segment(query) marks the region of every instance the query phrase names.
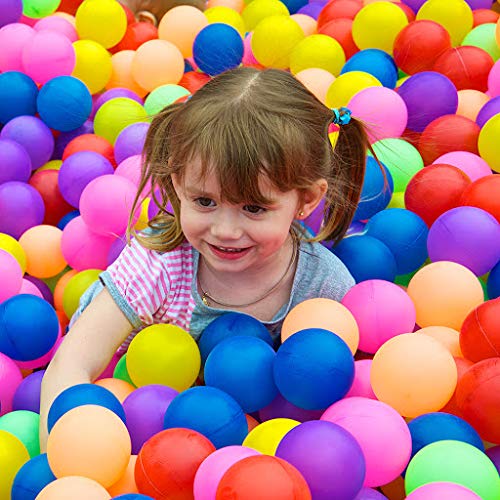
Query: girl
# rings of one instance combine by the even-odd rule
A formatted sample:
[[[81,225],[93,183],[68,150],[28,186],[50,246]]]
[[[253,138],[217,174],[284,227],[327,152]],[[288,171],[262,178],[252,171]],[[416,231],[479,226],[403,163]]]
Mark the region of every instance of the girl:
[[[186,329],[196,340],[210,322],[222,314],[233,311],[249,314],[263,322],[275,338],[279,337],[281,322],[292,307],[309,298],[322,297],[340,301],[355,281],[339,259],[317,241],[328,239],[337,242],[343,237],[352,219],[362,188],[368,143],[363,124],[351,118],[348,109],[329,110],[289,73],[272,69],[264,70],[242,67],[217,76],[200,89],[185,103],[172,105],[155,117],[149,130],[144,149],[145,158],[139,194],[148,186],[156,186],[160,194],[154,198],[161,210],[150,222],[150,229],[136,236],[117,259],[82,297],[80,309],[72,320],[70,330],[43,378],[41,405],[41,446],[46,446],[46,414],[56,396],[70,386],[95,380],[131,333],[154,323],[171,323]],[[324,226],[316,238],[309,238],[298,222],[307,218],[325,198]],[[334,151],[327,134],[331,122],[341,125],[338,140]],[[167,208],[169,200],[173,209],[171,214]]]

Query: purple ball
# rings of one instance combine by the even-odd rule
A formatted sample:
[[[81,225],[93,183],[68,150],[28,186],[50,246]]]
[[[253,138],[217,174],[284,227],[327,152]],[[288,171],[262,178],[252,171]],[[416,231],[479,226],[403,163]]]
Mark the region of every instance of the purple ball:
[[[4,139],[10,139],[20,144],[25,148],[31,159],[32,169],[35,170],[42,166],[50,160],[54,150],[54,138],[51,131],[43,121],[36,117],[26,115],[16,117],[9,121],[3,128],[1,132],[0,137]]]
[[[82,126],[72,131],[66,132],[62,132],[55,140],[55,144],[54,151],[52,157],[53,160],[62,159],[63,154],[66,147],[73,139],[81,135],[88,134],[92,134],[94,131],[93,125],[93,121],[87,120]]]
[[[486,454],[490,459],[493,463],[500,474],[500,445],[497,445],[486,450]]]
[[[45,373],[45,370],[40,370],[34,372],[26,377],[17,388],[14,395],[12,407],[14,411],[19,410],[24,410],[31,411],[36,413],[40,413],[40,396],[42,379]]]
[[[416,14],[418,11],[425,2],[427,0],[402,0],[402,3],[408,5]]]
[[[450,261],[458,263],[468,268],[477,276],[481,276],[491,270],[500,259],[500,225],[492,215],[478,207],[462,206],[450,210],[441,215],[433,224],[429,231],[427,243],[429,257],[432,262],[439,261]]]
[[[117,137],[114,147],[114,154],[117,165],[119,164],[124,160],[129,157],[142,154],[145,140],[149,127],[149,123],[139,122],[130,125],[123,130]]]
[[[262,422],[277,418],[287,418],[303,422],[313,420],[319,420],[324,410],[306,410],[298,407],[286,400],[279,394],[270,404],[258,411],[259,418]]]
[[[476,118],[476,123],[482,128],[486,122],[491,118],[499,113],[500,113],[500,96],[497,96],[486,102],[480,110]]]
[[[144,102],[135,92],[129,89],[116,87],[118,88],[113,88],[104,92],[96,99],[94,108],[96,113],[100,107],[111,99],[123,97],[124,98],[128,98],[134,100],[143,106]]]
[[[26,150],[21,144],[9,139],[0,139],[0,184],[11,181],[27,182],[31,175],[32,170],[30,157]]]
[[[159,213],[159,208],[152,197],[151,198],[148,207],[148,216],[149,220],[150,220]],[[172,203],[168,202],[166,208],[167,212],[172,213],[173,213],[173,209],[171,204]],[[158,200],[162,199],[158,191],[157,190],[156,195]]]
[[[126,417],[126,424],[129,431],[132,443],[132,454],[138,454],[142,446],[150,437],[163,430],[165,413],[172,400],[178,395],[177,391],[169,387],[156,384],[152,384],[140,387],[134,391],[124,400],[123,405]]]
[[[112,264],[118,257],[127,244],[126,239],[127,238],[118,237],[112,244],[108,253],[108,259],[107,264],[108,266]]]
[[[324,7],[325,4],[320,2],[314,2],[307,4],[300,8],[297,12],[297,14],[302,14],[307,15],[312,18],[316,20],[318,19],[319,15]]]
[[[425,71],[411,76],[402,84],[398,91],[399,95],[405,102],[408,112],[408,121],[407,128],[416,132],[422,132],[432,121],[441,116],[449,114],[455,114],[458,106],[458,94],[455,85],[445,76],[439,73],[431,71]]]
[[[276,456],[285,460],[297,468],[308,484],[313,498],[317,500],[352,500],[361,490],[365,477],[365,461],[362,449],[353,436],[347,431],[338,425],[325,421],[310,421],[301,424],[288,432],[278,445]]]
[[[17,239],[28,229],[34,226],[42,224],[45,213],[45,208],[43,200],[38,191],[30,185],[25,183],[15,181],[11,181],[0,185],[0,232],[8,234]]]
[[[361,490],[355,498],[354,500],[382,500],[387,499],[387,497],[381,493],[371,488],[365,487],[361,489]]]
[[[58,179],[59,188],[62,196],[73,207],[78,208],[81,195],[86,186],[93,180],[103,175],[114,174],[114,169],[110,162],[101,154],[91,151],[80,151],[69,156],[63,163],[60,169]]]
[[[53,295],[51,291],[49,286],[42,280],[38,278],[25,274],[24,278],[34,284],[38,289],[44,298],[50,305],[54,306],[54,302]]]
[[[493,2],[493,0],[465,0],[466,3],[470,6],[471,10],[482,9],[491,9]]]
[[[19,21],[22,15],[23,7],[22,0],[0,0],[0,28],[8,24],[15,23]]]

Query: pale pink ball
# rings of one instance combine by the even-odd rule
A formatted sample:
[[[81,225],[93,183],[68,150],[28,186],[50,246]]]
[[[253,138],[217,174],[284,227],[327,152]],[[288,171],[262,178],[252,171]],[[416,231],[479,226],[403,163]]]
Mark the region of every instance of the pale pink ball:
[[[372,399],[377,399],[377,398],[371,386],[370,379],[370,372],[372,363],[372,359],[355,360],[355,373],[353,383],[345,397],[364,397]]]
[[[13,23],[2,27],[0,30],[0,71],[23,71],[22,53],[25,46],[35,36],[36,32],[32,27],[19,23]]]
[[[60,16],[56,15],[52,15],[41,19],[37,21],[35,25],[33,26],[36,31],[47,30],[57,32],[65,36],[72,42],[78,41],[78,35],[75,26],[71,22],[64,18]]]
[[[21,288],[19,292],[21,294],[31,294],[39,297],[43,299],[43,295],[37,286],[30,281],[24,278],[23,277]]]
[[[478,179],[492,174],[492,171],[487,162],[479,156],[473,153],[466,151],[454,151],[445,154],[436,159],[432,164],[448,164],[456,167],[463,171],[471,180],[473,182]]]

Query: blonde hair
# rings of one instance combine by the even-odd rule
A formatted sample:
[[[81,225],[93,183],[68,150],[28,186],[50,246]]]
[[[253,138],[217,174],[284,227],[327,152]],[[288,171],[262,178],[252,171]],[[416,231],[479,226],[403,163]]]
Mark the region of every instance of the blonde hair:
[[[282,193],[295,189],[303,192],[319,179],[326,178],[329,187],[325,197],[323,228],[313,240],[332,240],[337,243],[344,235],[350,224],[360,197],[365,172],[366,150],[370,147],[363,124],[353,117],[348,125],[341,125],[336,146],[334,151],[327,133],[335,115],[289,73],[274,69],[259,70],[247,67],[241,67],[216,76],[196,92],[187,102],[171,105],[154,117],[147,135],[144,148],[144,161],[138,194],[150,183],[157,190],[151,194],[160,211],[149,223],[152,232],[135,235],[143,245],[154,250],[169,251],[185,240],[179,220],[180,204],[173,187],[171,175],[175,174],[182,180],[185,165],[196,157],[201,159],[201,178],[212,173],[216,175],[224,199],[232,203],[266,204],[268,200],[259,190],[259,177],[265,175]],[[166,211],[169,200],[173,209],[173,214]],[[141,201],[137,194],[135,206]]]

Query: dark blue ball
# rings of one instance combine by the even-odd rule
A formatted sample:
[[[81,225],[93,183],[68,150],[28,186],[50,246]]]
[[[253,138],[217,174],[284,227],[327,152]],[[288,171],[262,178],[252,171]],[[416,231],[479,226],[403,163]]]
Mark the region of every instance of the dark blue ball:
[[[141,494],[135,493],[127,493],[129,494],[124,494],[113,498],[112,500],[154,500],[152,497]]]
[[[96,405],[104,407],[110,410],[114,413],[126,424],[125,412],[122,405],[113,393],[103,387],[92,384],[78,384],[67,389],[60,393],[51,405],[48,415],[48,430],[50,432],[54,425],[64,414],[74,408],[85,405]]]
[[[45,83],[39,92],[37,100],[37,108],[41,118],[47,126],[58,131],[67,132],[77,129],[84,124],[91,114],[92,108],[92,97],[86,85],[80,80],[71,76],[58,76]]]
[[[500,260],[490,272],[487,281],[487,288],[488,298],[491,300],[500,297]]]
[[[238,336],[222,340],[212,351],[206,361],[204,373],[205,384],[222,390],[234,398],[240,405],[245,413],[255,412],[263,408],[272,402],[279,393],[273,379],[273,366],[276,353],[267,343],[258,338],[247,336]]]
[[[303,7],[308,4],[308,0],[282,0],[282,3],[287,7],[289,12],[291,15],[296,13]]]
[[[31,459],[22,466],[17,473],[12,484],[11,495],[11,500],[35,500],[43,488],[56,479],[49,466],[46,454],[41,454]]]
[[[57,226],[59,229],[63,230],[68,223],[75,218],[79,216],[80,216],[80,214],[79,210],[74,210],[70,212],[69,212],[62,217],[58,223]]]
[[[341,71],[342,74],[352,71],[362,71],[370,74],[374,76],[381,82],[384,87],[394,89],[398,79],[398,69],[392,57],[384,51],[379,49],[371,48],[357,52],[346,62]]]
[[[274,379],[280,393],[286,400],[298,407],[309,410],[322,410],[344,397],[351,387],[354,377],[354,359],[348,346],[341,338],[329,331],[318,328],[311,328],[297,332],[287,339],[280,347],[277,353],[274,366]]]
[[[34,81],[28,76],[23,73],[15,71],[9,71],[0,74],[0,123],[4,124],[13,118],[23,115],[35,115],[37,110],[36,104],[38,93],[38,88]]]
[[[56,342],[60,326],[57,314],[52,306],[42,298],[29,294],[22,294],[12,297],[0,304],[0,351],[15,360],[22,361],[29,361],[37,359],[50,351]]]
[[[164,419],[164,429],[177,428],[177,427],[195,430],[209,439],[216,448],[232,445],[241,445],[248,432],[248,424],[242,409],[230,395],[214,387],[198,386],[184,391],[174,398],[168,407]]]
[[[199,342],[199,347],[202,360],[204,363],[212,350],[218,343],[227,338],[238,336],[250,336],[259,338],[272,346],[273,342],[271,335],[264,325],[256,319],[249,315],[233,312],[220,316],[209,324],[202,333]]]
[[[214,23],[207,26],[200,31],[196,37],[193,44],[193,56],[196,63],[200,69],[211,76],[219,74],[225,71],[239,66],[242,60],[244,51],[244,47],[242,38],[236,29],[226,24],[220,23]]]

